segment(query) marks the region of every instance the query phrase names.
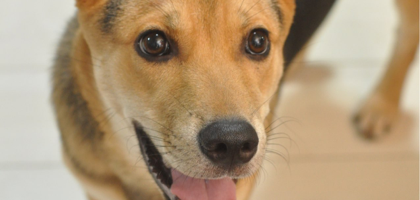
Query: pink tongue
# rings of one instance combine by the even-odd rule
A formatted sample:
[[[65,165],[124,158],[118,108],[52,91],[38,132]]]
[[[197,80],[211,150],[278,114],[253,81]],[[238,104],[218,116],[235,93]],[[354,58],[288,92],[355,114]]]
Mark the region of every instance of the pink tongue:
[[[197,179],[189,177],[183,174],[176,170],[172,169],[171,174],[172,172],[173,183],[171,187],[171,192],[182,200],[236,200],[236,188],[235,184],[232,179],[226,178],[215,180],[211,180]]]

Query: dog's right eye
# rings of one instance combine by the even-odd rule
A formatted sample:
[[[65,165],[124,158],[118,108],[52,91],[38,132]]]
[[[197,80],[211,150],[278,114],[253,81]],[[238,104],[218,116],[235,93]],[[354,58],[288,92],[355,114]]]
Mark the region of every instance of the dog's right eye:
[[[135,44],[135,48],[138,54],[144,58],[150,61],[159,61],[166,60],[165,57],[169,57],[168,56],[171,52],[170,44],[166,36],[162,31],[155,30],[153,31],[148,31],[140,35]]]
[[[269,54],[270,48],[270,43],[268,35],[268,31],[260,28],[261,29],[255,29],[250,32],[246,41],[245,45],[245,51],[250,57],[251,58],[257,60],[261,60],[265,58]]]

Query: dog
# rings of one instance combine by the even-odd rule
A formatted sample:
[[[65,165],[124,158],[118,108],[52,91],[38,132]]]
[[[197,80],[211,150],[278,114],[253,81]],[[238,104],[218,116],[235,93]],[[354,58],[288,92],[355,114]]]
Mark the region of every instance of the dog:
[[[70,23],[59,47],[53,74],[53,101],[63,144],[63,156],[65,163],[81,184],[90,200],[178,199],[187,200],[227,200],[248,198],[256,175],[265,155],[266,145],[265,120],[269,112],[270,97],[275,93],[283,71],[283,47],[293,20],[295,5],[294,0],[193,0],[189,1],[167,0],[76,0],[77,15]]]
[[[271,111],[277,102],[278,86],[284,71],[284,63],[289,63],[320,24],[334,1],[329,1],[329,8],[311,15],[299,15],[299,3],[316,2],[310,0],[228,0],[76,0],[77,14],[70,22],[59,46],[54,66],[52,98],[61,135],[63,158],[65,163],[81,184],[89,200],[129,200],[146,199],[217,200],[248,199],[266,152],[268,134],[265,129],[273,119]],[[289,37],[301,34],[299,23],[316,18],[316,26],[304,30],[304,37]]]

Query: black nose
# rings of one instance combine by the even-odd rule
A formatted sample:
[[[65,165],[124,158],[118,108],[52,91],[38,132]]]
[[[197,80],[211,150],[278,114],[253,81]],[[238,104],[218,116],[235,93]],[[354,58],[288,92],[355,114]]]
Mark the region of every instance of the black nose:
[[[201,130],[198,136],[201,151],[215,164],[222,167],[227,168],[249,162],[256,152],[259,140],[255,129],[247,121],[233,120],[222,120],[211,123]]]

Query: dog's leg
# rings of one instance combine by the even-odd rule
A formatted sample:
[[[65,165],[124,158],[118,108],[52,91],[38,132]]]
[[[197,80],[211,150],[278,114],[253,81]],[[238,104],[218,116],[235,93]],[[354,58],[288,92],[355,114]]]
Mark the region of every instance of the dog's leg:
[[[419,41],[419,0],[397,0],[400,17],[400,25],[397,39],[393,54],[387,68],[385,74],[373,92],[368,98],[354,118],[355,125],[360,133],[365,137],[371,139],[389,132],[392,124],[398,114],[400,97],[401,92],[405,77],[411,63],[415,56]]]

